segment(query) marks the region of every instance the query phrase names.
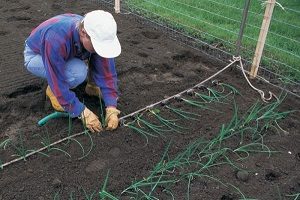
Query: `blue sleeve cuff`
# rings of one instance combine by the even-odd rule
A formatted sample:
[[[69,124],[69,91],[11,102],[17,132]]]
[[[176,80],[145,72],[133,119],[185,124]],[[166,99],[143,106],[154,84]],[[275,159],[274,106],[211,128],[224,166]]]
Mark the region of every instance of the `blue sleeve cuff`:
[[[72,118],[79,117],[85,108],[85,105],[78,100],[75,104],[72,110],[68,110],[68,112]],[[66,108],[65,110],[67,110]]]
[[[106,107],[112,106],[117,107],[117,99],[115,98],[105,98],[103,95],[103,99]]]

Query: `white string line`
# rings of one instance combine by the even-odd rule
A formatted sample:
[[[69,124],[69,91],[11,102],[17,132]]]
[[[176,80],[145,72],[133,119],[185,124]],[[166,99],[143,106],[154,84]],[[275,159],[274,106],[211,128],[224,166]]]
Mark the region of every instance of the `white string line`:
[[[269,90],[269,95],[268,99],[266,96],[265,98],[265,93],[261,90],[253,86],[251,82],[249,80],[245,72],[241,59],[239,60],[240,64],[240,67],[244,76],[244,77],[246,80],[248,84],[252,89],[256,91],[260,94],[261,98],[264,102],[269,103],[269,102],[273,97],[276,98],[277,101],[279,101],[278,97],[273,93],[270,91]]]
[[[38,150],[32,152],[28,154],[23,157],[18,158],[8,162],[0,166],[0,168],[2,168],[9,165],[21,160],[22,160],[29,157],[30,156],[40,152],[46,149],[62,142],[77,136],[83,135],[85,132],[86,131],[82,132],[81,132],[67,137],[57,141],[49,145]],[[289,92],[294,95],[299,97],[300,99],[300,96],[297,95],[287,90]],[[276,87],[277,87],[279,86],[269,83],[270,84]],[[227,65],[226,67],[222,69],[222,71],[223,69],[224,71],[227,66],[228,67]],[[234,64],[233,63],[229,65],[230,67],[230,65]],[[278,87],[282,89],[284,88]],[[235,63],[237,61],[236,59]],[[241,60],[240,61],[241,63]]]
[[[297,93],[292,92],[289,90],[280,86],[274,84],[268,81],[266,81],[266,83],[281,90],[286,92],[300,99],[300,95],[296,94]],[[264,81],[266,80],[262,77],[258,75],[256,76],[259,80],[260,79]],[[250,74],[250,72],[246,72],[249,74]],[[238,69],[240,69],[239,67]]]
[[[157,105],[159,105],[164,102],[166,102],[172,99],[180,98],[181,96],[182,95],[186,93],[192,89],[197,88],[203,86],[203,84],[210,80],[224,71],[236,62],[239,61],[240,57],[234,57],[232,61],[230,61],[230,64],[229,64],[223,68],[201,82],[183,91],[169,97],[157,102],[140,109],[134,112],[124,116],[119,119],[122,120],[123,120],[129,117],[135,116],[137,114],[144,111],[152,108]]]
[[[0,169],[2,169],[7,166],[14,163],[27,158],[35,154],[43,151],[53,146],[63,142],[74,137],[82,135],[85,133],[86,133],[86,131],[82,131],[84,132],[77,133],[64,138],[52,143],[37,150],[33,151],[29,153],[24,156],[20,157],[5,163],[1,165],[0,164]]]
[[[296,82],[288,77],[285,76],[274,72],[269,70],[270,69],[268,69],[264,67],[260,66],[260,71],[263,71],[264,75],[265,73],[266,72],[273,75],[278,79],[283,79],[288,81],[294,85],[296,85],[300,86],[300,82]],[[246,62],[251,64],[251,62],[248,61]]]
[[[182,94],[186,93],[190,90],[197,87],[204,86],[202,85],[216,76],[221,73],[228,68],[233,64],[238,61],[239,58],[233,58],[233,61],[222,69],[217,72],[203,81],[190,88],[185,90],[170,97],[164,99],[160,101],[145,107],[136,111],[132,113],[119,118],[119,121],[123,123],[120,125],[124,125],[124,120],[129,117],[131,117],[141,112],[149,109],[155,106],[160,104],[164,101],[167,101],[175,98],[182,95]],[[52,143],[37,150],[33,151],[29,153],[24,156],[20,157],[0,165],[0,169],[2,169],[7,166],[14,163],[27,158],[35,154],[43,151],[53,146],[72,138],[78,136],[82,135],[87,132],[85,131],[83,131],[69,136]]]
[[[234,34],[238,34],[238,33],[224,28],[222,27],[217,26],[210,23],[206,21],[198,19],[192,16],[188,15],[185,14],[160,5],[149,1],[147,0],[143,0],[155,6],[160,7],[165,9],[176,13],[181,15],[195,20],[198,21],[205,23],[214,27],[216,27],[223,30]],[[267,43],[265,43],[266,46],[270,46],[269,47],[285,53],[291,55],[300,59],[300,56],[291,52],[274,46]],[[244,36],[244,37],[250,39],[254,41],[258,41],[257,40],[249,36],[245,35]],[[153,12],[147,11],[150,13],[155,13]],[[161,16],[160,14],[160,16],[164,18],[164,16]],[[157,15],[159,15],[158,13]]]
[[[296,98],[300,98],[300,95],[296,95],[298,94],[292,92],[287,89],[274,84],[267,80],[263,77],[259,75],[258,75],[255,77],[265,82],[270,85],[286,92],[292,95],[298,97]],[[250,72],[246,70],[243,71],[247,74],[250,75]],[[238,68],[236,69],[242,70],[240,66],[239,65],[235,66]]]
[[[217,16],[221,18],[224,18],[230,21],[235,22],[239,24],[242,23],[238,20],[237,20],[221,15],[218,14],[201,8],[197,7],[181,2],[179,2],[175,0],[169,0],[172,1],[178,4],[184,5],[188,7],[203,11],[213,15]],[[283,35],[276,33],[272,31],[268,31],[268,34],[272,34],[277,36],[280,37],[287,39],[300,44],[300,41],[295,40],[295,39],[287,37]],[[255,28],[259,30],[261,29],[261,27],[247,23],[247,26]]]

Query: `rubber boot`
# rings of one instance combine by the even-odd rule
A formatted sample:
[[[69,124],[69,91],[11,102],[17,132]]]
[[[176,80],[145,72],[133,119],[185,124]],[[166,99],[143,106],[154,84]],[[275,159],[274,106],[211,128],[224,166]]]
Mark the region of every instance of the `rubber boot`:
[[[64,110],[60,104],[59,103],[57,99],[54,95],[49,86],[48,84],[46,91],[46,96],[48,96],[52,105],[53,108],[57,111],[63,112]]]

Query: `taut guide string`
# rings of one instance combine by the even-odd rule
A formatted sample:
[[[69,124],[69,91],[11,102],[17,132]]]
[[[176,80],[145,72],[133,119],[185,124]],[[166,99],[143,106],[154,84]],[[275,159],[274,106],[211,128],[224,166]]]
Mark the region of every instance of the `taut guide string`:
[[[245,71],[243,67],[242,60],[240,56],[237,57],[233,56],[233,58],[228,65],[206,79],[192,87],[185,90],[174,95],[157,102],[147,106],[134,112],[124,116],[119,119],[121,123],[121,125],[124,125],[124,122],[126,118],[132,117],[139,113],[149,109],[164,102],[166,102],[172,99],[180,97],[182,94],[187,93],[192,90],[199,87],[203,86],[203,84],[212,79],[221,73],[234,64],[234,63],[239,62],[244,76],[251,88],[258,92],[260,94],[261,98],[264,102],[269,102],[274,96],[278,101],[278,99],[273,93],[269,91],[270,97],[265,99],[265,95],[263,91],[253,86],[246,75]],[[2,169],[7,166],[14,163],[27,158],[35,154],[43,151],[53,146],[58,144],[75,137],[82,135],[86,133],[86,131],[84,131],[69,136],[61,139],[37,150],[31,152],[22,157],[17,158],[1,165],[0,164],[0,169]]]

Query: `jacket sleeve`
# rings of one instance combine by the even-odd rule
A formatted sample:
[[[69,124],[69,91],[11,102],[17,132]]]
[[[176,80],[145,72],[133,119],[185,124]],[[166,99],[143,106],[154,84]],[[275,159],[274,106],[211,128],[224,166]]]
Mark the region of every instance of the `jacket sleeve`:
[[[117,75],[115,66],[115,62],[114,58],[103,58],[96,54],[92,54],[91,56],[90,65],[90,75],[98,87],[100,87],[105,105],[106,107],[111,106],[117,107],[118,92],[117,81]]]
[[[76,117],[80,115],[84,108],[84,105],[79,101],[74,92],[70,90],[67,81],[66,83],[65,70],[66,61],[69,55],[70,48],[65,38],[59,35],[53,31],[49,30],[44,37],[44,43],[42,44],[41,51],[42,57],[46,72],[47,80],[50,87],[53,93],[56,97],[59,103],[63,108],[66,111],[72,116],[70,117]]]

